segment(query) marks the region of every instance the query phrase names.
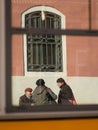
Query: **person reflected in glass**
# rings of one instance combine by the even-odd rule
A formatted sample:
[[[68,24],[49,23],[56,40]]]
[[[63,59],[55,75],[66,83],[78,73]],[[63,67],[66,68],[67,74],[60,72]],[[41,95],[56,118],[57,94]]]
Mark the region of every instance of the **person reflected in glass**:
[[[35,105],[35,103],[32,97],[32,90],[33,92],[32,88],[26,88],[25,90],[25,94],[20,97],[19,100],[19,106],[22,107],[31,107]]]
[[[67,84],[63,78],[58,78],[57,81],[57,85],[60,89],[58,96],[58,104],[65,105],[76,105],[76,101],[73,94],[72,90],[68,84]]]
[[[43,79],[38,79],[36,82],[36,84],[37,86],[33,92],[33,98],[36,103],[36,105],[51,105],[49,104],[53,105],[51,104],[56,104],[56,101],[55,101],[57,98],[57,96],[50,88],[46,87],[45,82]]]

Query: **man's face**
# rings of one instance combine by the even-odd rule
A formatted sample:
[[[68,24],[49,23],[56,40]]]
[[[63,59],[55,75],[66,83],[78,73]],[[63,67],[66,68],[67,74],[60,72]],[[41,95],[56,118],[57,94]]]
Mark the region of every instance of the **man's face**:
[[[63,85],[63,82],[57,82],[57,86],[60,87]]]
[[[32,94],[31,92],[27,91],[25,92],[26,96],[30,97]]]

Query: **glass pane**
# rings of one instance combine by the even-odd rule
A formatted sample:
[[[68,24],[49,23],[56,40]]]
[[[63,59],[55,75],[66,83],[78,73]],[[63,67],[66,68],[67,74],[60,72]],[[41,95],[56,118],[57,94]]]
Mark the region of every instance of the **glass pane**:
[[[29,86],[33,88],[33,90],[36,86],[35,82],[36,83],[37,79],[42,78],[45,80],[47,85],[58,95],[59,90],[56,85],[56,80],[61,77],[65,79],[65,80],[70,86],[73,91],[76,100],[78,104],[98,104],[98,75],[98,37],[94,36],[91,37],[87,36],[66,36],[66,43],[63,44],[63,48],[66,48],[66,51],[60,51],[60,45],[52,44],[38,44],[38,49],[37,51],[36,44],[33,45],[33,52],[34,53],[29,52],[31,44],[28,44],[28,52],[27,49],[27,45],[25,41],[23,39],[24,35],[13,35],[12,37],[12,41],[11,45],[12,53],[11,57],[12,65],[11,63],[12,71],[12,75],[11,73],[12,79],[12,100],[14,105],[18,106],[19,104],[19,98],[24,92],[25,88]],[[55,64],[56,64],[62,60],[59,56],[61,52],[63,56],[63,61],[62,63],[63,69],[62,71],[53,71],[51,70],[55,69]],[[33,54],[32,60],[29,57],[27,61],[27,54],[30,56]],[[58,64],[56,69],[61,69],[61,65],[59,64]],[[27,69],[27,62],[31,64],[28,64],[29,72]],[[39,52],[36,56],[36,52],[39,50]],[[59,51],[58,56],[56,51]],[[31,65],[32,61],[35,64]],[[48,59],[46,59],[47,54],[48,55]],[[45,51],[42,51],[42,47],[43,49]],[[44,66],[48,64],[49,66]],[[68,73],[65,73],[65,69],[66,71]],[[66,65],[67,63],[67,67],[65,67]],[[43,58],[40,57],[43,56]],[[43,70],[43,72],[40,71]],[[39,62],[36,61],[38,60]],[[33,69],[34,71],[31,70]]]
[[[92,1],[87,0],[83,1],[84,0],[66,0],[62,2],[60,1],[55,2],[55,7],[53,7],[54,2],[49,3],[41,1],[35,1],[37,2],[32,1],[24,0],[26,1],[21,0],[23,1],[15,0],[11,0],[11,10],[12,20],[11,18],[12,27],[20,27],[18,28],[24,27],[25,23],[25,17],[26,15],[36,11],[45,12],[51,12],[55,14],[61,14],[61,18],[62,22],[61,24],[61,28],[74,29],[90,29],[90,28],[94,29],[98,29],[98,21],[97,16],[98,4],[96,4],[96,0],[90,0]],[[46,26],[50,28],[50,24],[52,29],[53,27],[54,29],[53,20],[53,16],[49,14],[48,16],[44,15],[44,13],[42,13],[39,15],[40,14],[36,14],[36,17],[32,17],[34,16],[32,15],[31,14],[32,22],[27,24],[31,24],[33,26],[35,26],[35,22],[37,28],[41,22],[39,19],[40,16],[42,20],[43,19],[46,19],[49,24]],[[37,5],[48,5],[46,6],[35,6]],[[59,21],[57,20],[56,22],[58,23]],[[29,20],[29,15],[28,18]],[[37,18],[36,20],[34,19]],[[43,14],[43,16],[41,15]]]
[[[27,49],[27,61],[28,61],[27,63],[28,71],[42,71],[40,72],[46,71],[50,71],[48,72],[55,71],[61,71],[62,65],[61,66],[62,60],[61,61],[62,57],[62,49],[61,36],[47,35],[27,35],[27,43],[26,41]],[[33,66],[37,67],[36,68],[35,70]],[[59,67],[60,65],[60,69]]]

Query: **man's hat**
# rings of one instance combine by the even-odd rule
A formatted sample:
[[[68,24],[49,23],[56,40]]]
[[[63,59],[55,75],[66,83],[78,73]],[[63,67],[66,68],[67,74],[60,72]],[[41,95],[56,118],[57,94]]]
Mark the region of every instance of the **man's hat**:
[[[25,91],[26,93],[26,91],[31,92],[33,91],[32,88],[26,88]]]

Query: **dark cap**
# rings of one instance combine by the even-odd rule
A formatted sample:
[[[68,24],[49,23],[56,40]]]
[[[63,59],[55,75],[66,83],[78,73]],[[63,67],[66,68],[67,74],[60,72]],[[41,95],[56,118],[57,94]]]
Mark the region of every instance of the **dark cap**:
[[[31,92],[33,91],[32,88],[26,88],[25,91],[26,93],[26,91]]]

